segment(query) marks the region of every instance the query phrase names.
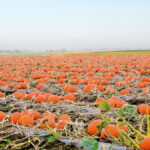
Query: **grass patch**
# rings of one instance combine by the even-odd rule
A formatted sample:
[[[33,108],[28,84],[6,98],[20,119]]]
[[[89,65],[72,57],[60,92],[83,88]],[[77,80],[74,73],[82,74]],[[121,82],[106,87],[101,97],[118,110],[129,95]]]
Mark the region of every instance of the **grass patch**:
[[[127,55],[150,55],[150,50],[130,50],[126,51],[104,51],[88,52],[27,52],[11,53],[0,53],[0,56],[23,56],[27,57],[32,56],[56,56],[71,55],[94,55],[92,56],[97,55],[115,55],[119,56],[118,55],[122,56]]]

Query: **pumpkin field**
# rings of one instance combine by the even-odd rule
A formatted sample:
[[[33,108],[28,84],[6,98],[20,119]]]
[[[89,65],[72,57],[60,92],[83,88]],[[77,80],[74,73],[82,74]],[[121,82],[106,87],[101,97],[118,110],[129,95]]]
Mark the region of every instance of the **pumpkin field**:
[[[108,52],[56,54],[51,55],[46,53],[42,54],[37,54],[4,55],[0,54],[0,149],[15,149],[44,150],[48,149],[53,150],[79,150],[77,149],[89,150],[150,150],[150,123],[149,119],[150,111],[150,51],[137,51],[133,52]]]

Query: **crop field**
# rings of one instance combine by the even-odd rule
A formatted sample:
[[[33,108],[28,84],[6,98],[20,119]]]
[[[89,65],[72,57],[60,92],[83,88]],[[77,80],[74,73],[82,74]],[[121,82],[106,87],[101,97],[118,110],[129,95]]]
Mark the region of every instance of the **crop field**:
[[[150,126],[149,122],[150,106],[150,51],[128,51],[116,52],[104,52],[50,53],[46,52],[40,53],[11,53],[0,54],[0,150],[3,149],[48,150],[79,150],[77,149],[90,150],[150,150]]]

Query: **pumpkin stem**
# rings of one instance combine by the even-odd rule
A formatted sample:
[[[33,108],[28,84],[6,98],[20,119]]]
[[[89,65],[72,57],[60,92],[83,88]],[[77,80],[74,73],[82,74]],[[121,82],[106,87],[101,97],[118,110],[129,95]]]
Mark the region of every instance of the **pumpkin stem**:
[[[149,123],[149,119],[148,106],[146,109],[147,122],[147,135],[150,136],[150,132]]]
[[[100,116],[103,121],[104,119],[104,118],[100,110]]]
[[[115,114],[121,119],[126,122],[127,125],[135,132],[140,135],[144,138],[146,137],[146,136],[142,134],[137,130],[128,122],[117,113],[112,110],[113,113]]]
[[[140,149],[139,145],[127,134],[126,134],[128,138],[134,146],[138,149]]]
[[[45,123],[48,128],[53,135],[54,137],[55,135],[56,139],[60,140],[59,139],[59,137],[55,131],[49,126],[47,122]]]
[[[145,118],[145,115],[141,121],[139,128],[139,132],[142,128],[143,122]],[[137,142],[138,140],[139,134],[137,134],[136,139]]]

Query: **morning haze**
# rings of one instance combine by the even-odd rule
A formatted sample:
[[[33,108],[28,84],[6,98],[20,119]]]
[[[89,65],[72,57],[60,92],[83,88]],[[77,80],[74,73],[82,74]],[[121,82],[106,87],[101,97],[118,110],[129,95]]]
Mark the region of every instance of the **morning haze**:
[[[11,50],[15,49],[24,50],[30,50],[37,51],[54,49],[59,50],[63,49],[70,50],[101,50],[144,49],[150,49],[150,29],[149,31],[150,23],[149,17],[150,15],[150,0],[121,0],[123,1],[117,0],[92,0],[75,0],[77,1],[69,0],[43,0],[45,1],[39,0],[7,0],[5,1],[1,1],[0,10],[0,50]]]

